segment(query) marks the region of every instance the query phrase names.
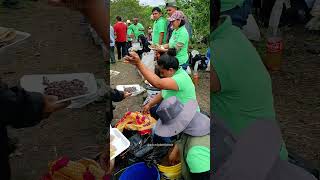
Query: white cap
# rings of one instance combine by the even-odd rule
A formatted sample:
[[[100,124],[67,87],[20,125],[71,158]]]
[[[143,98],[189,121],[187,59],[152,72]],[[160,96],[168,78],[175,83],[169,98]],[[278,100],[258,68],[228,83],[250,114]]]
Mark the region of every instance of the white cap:
[[[131,21],[129,20],[125,21],[128,23],[131,23]]]

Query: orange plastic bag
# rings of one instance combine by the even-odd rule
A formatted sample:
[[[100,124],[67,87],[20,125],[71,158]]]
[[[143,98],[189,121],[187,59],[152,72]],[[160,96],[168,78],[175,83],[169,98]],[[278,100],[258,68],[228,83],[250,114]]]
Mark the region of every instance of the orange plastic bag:
[[[127,112],[120,120],[115,126],[118,130],[119,129],[122,133],[124,129],[135,131],[139,131],[138,132],[140,135],[151,134],[152,129],[154,125],[155,125],[157,121],[149,114],[143,114],[139,112]]]

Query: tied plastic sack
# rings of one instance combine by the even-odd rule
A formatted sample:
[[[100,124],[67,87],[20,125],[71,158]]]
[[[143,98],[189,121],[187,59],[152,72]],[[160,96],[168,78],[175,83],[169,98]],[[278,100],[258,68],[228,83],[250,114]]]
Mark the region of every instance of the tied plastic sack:
[[[152,72],[155,72],[155,63],[154,59],[155,55],[154,51],[151,51],[143,54],[141,62]],[[143,80],[144,80],[144,78],[140,72],[141,71],[138,71]]]
[[[247,21],[247,23],[243,28],[243,32],[247,37],[249,40],[260,41],[261,39],[260,31],[258,26],[253,16],[251,15],[253,14],[249,14]]]
[[[51,163],[49,163],[49,172],[40,179],[43,180],[99,180],[109,180],[110,178],[100,166],[98,163],[93,160],[87,159],[83,159],[76,161],[72,161],[67,157],[63,157]]]
[[[138,131],[138,132],[140,135],[151,134],[152,129],[154,125],[155,125],[157,121],[149,114],[143,114],[139,112],[127,112],[119,121],[115,126],[121,133],[125,129],[133,131]]]

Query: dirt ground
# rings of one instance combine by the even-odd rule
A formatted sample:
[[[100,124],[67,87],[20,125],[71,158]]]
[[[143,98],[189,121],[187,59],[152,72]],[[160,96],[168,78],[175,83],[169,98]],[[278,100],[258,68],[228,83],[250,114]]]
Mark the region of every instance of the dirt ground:
[[[26,8],[19,10],[14,10],[0,9],[0,26],[11,27],[31,34],[29,40],[14,50],[12,56],[17,60],[10,64],[0,64],[1,79],[11,85],[17,85],[21,77],[26,74],[59,73],[75,73],[86,72],[93,73],[96,78],[104,78],[105,71],[101,49],[95,46],[89,36],[85,36],[85,28],[80,25],[81,15],[63,8],[53,8],[48,6],[45,2],[32,2],[26,4]],[[48,162],[64,155],[76,160],[82,157],[92,158],[99,152],[99,135],[103,130],[104,126],[105,104],[92,104],[80,109],[67,109],[54,114],[48,119],[43,121],[37,126],[31,128],[15,130],[10,129],[11,136],[18,137],[21,144],[17,154],[11,158],[13,180],[32,180],[39,179],[48,169]]]
[[[320,47],[320,35],[314,34],[305,31],[303,25],[297,25],[293,27],[283,29],[285,50],[283,58],[283,62],[280,71],[270,73],[272,78],[274,99],[277,118],[280,123],[285,141],[289,151],[297,153],[306,159],[310,161],[316,166],[320,168],[320,111],[320,53],[319,55]],[[262,57],[264,57],[265,43],[256,44]],[[315,49],[319,53],[310,53],[310,49]],[[307,46],[311,44],[314,47]]]

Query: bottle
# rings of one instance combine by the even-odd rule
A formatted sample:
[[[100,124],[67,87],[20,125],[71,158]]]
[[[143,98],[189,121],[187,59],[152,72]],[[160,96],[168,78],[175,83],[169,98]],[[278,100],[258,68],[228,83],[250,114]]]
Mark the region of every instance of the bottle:
[[[265,60],[265,64],[268,69],[272,71],[275,71],[280,70],[282,59],[283,51],[284,47],[283,40],[280,30],[278,28],[276,31],[273,29],[269,29],[267,35],[267,42],[266,47],[267,45],[267,50]]]

